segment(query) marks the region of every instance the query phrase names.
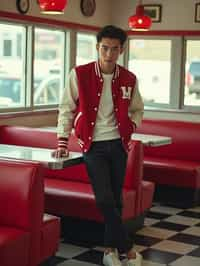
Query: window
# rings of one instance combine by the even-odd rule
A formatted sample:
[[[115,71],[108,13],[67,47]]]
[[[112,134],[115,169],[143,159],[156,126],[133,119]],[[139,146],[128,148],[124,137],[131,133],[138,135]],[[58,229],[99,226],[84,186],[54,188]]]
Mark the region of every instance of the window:
[[[35,36],[34,71],[34,105],[41,105],[58,104],[60,99],[61,93],[64,86],[63,82],[64,64],[64,56],[65,46],[64,44],[65,36],[64,32],[57,30],[50,30],[38,28],[35,28]]]
[[[97,56],[96,45],[96,36],[91,34],[79,33],[77,35],[77,50],[76,61],[76,65],[80,65],[88,63],[92,61],[96,60]]]
[[[25,104],[25,83],[24,74],[25,52],[24,54],[25,48],[25,27],[21,26],[12,25],[0,24],[0,108],[4,108],[23,107]],[[21,57],[16,56],[20,53]],[[21,41],[19,43],[19,37]]]
[[[128,66],[129,70],[136,74],[139,84],[139,89],[142,95],[146,109],[169,109],[193,112],[200,111],[200,37],[166,36],[145,36],[141,37],[133,36],[129,41]]]
[[[75,65],[80,65],[93,61],[97,59],[96,42],[96,33],[77,32],[71,29],[71,32],[61,27],[50,27],[40,24],[32,24],[21,22],[0,22],[0,112],[17,111],[50,108],[55,108],[59,101],[69,69]],[[144,100],[145,105],[145,109],[154,110],[167,110],[179,111],[200,112],[200,38],[196,33],[196,36],[184,36],[179,34],[175,36],[144,35],[140,36],[129,36],[128,44],[128,48],[124,55],[120,56],[119,63],[128,67],[130,71],[136,74],[139,82],[139,88]],[[68,45],[73,48],[68,50]]]
[[[169,105],[170,101],[170,89],[171,57],[171,40],[157,40],[137,38],[138,39],[131,39],[129,43],[129,57],[128,66],[129,70],[136,74],[138,81],[139,85],[139,89],[143,98],[145,105],[149,105],[162,104]]]
[[[0,109],[13,108],[29,108],[33,109],[34,107],[55,105],[59,103],[61,92],[64,86],[64,74],[66,70],[65,58],[66,50],[65,44],[66,32],[59,30],[52,30],[37,28],[30,25],[24,26],[18,26],[4,23],[6,24],[0,24]],[[33,41],[34,43],[33,61],[31,56],[26,57],[26,52],[28,49],[28,54],[31,54]],[[32,70],[33,65],[33,77],[31,76]],[[34,30],[34,38],[31,37]],[[26,36],[28,36],[27,42],[26,40]]]
[[[184,101],[184,105],[189,106],[200,106],[200,40],[187,40],[186,43],[186,52],[185,73],[185,88],[184,90],[185,94]]]

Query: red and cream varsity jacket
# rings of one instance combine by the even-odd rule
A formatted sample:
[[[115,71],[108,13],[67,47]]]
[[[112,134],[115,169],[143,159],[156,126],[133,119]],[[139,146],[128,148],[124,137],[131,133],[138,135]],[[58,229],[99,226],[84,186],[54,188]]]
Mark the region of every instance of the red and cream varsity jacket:
[[[68,83],[64,91],[59,109],[58,126],[58,135],[60,146],[65,146],[65,138],[68,138],[71,131],[74,126],[76,136],[78,137],[80,146],[84,152],[88,151],[93,140],[93,134],[104,81],[100,69],[99,62],[93,62],[88,64],[79,66],[73,69],[68,80]],[[113,108],[117,124],[118,130],[124,146],[127,150],[127,145],[132,133],[134,132],[136,126],[140,124],[143,114],[143,102],[137,87],[137,84],[135,75],[126,69],[118,65],[117,64],[113,75],[111,88],[112,92]]]

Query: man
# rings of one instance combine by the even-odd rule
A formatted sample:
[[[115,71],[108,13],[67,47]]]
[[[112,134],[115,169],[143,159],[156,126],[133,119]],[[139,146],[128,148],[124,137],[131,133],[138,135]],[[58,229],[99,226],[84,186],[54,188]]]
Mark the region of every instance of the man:
[[[103,262],[105,266],[118,266],[122,265],[118,256],[118,250],[127,254],[127,266],[141,266],[142,256],[132,249],[133,244],[122,222],[121,216],[122,212],[122,190],[126,166],[127,152],[130,147],[130,141],[131,135],[142,120],[143,110],[143,103],[137,87],[137,83],[135,75],[124,68],[116,64],[119,56],[124,50],[124,44],[127,38],[126,33],[121,29],[111,25],[107,25],[97,35],[97,41],[98,61],[77,67],[71,71],[66,88],[63,95],[59,110],[58,127],[58,147],[54,154],[55,157],[68,156],[68,138],[73,127],[79,143],[83,151],[84,159],[94,192],[97,206],[104,217],[105,225],[105,233],[104,237],[105,247]]]

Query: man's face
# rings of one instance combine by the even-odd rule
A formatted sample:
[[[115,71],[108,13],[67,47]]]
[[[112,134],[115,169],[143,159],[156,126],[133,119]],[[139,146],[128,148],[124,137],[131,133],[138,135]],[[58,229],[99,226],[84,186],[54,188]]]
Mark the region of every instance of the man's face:
[[[123,49],[120,43],[120,40],[116,39],[108,38],[102,38],[101,43],[100,41],[97,45],[97,50],[99,55],[100,65],[106,67],[110,68],[114,67],[117,61],[119,56],[123,51]]]

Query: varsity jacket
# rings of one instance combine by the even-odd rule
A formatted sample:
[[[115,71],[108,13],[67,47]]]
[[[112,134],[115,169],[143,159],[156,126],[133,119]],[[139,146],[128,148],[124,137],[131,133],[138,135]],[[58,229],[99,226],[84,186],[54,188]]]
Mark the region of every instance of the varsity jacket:
[[[92,142],[92,138],[100,100],[103,84],[103,79],[98,62],[93,62],[88,64],[79,66],[75,68],[76,79],[69,80],[66,90],[68,91],[63,95],[63,99],[60,105],[59,111],[58,128],[58,137],[61,144],[64,139],[68,137],[73,126],[74,127],[76,136],[78,137],[79,143],[84,153],[88,151]],[[124,146],[127,150],[127,145],[130,138],[135,129],[135,127],[139,125],[142,119],[143,111],[143,103],[136,85],[136,79],[135,75],[126,69],[118,65],[116,65],[112,81],[112,95],[114,111],[117,123],[118,130]],[[79,91],[77,93],[73,88],[77,86]]]

